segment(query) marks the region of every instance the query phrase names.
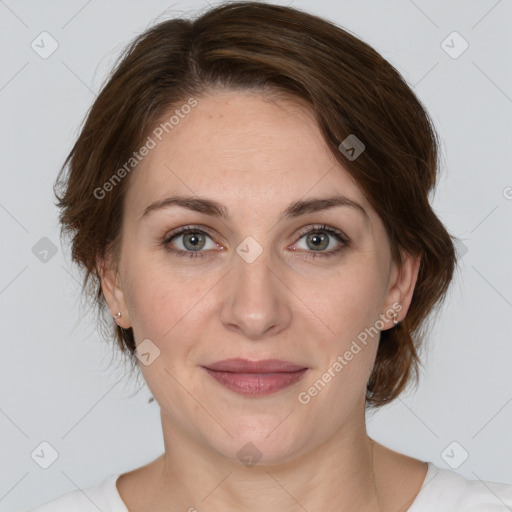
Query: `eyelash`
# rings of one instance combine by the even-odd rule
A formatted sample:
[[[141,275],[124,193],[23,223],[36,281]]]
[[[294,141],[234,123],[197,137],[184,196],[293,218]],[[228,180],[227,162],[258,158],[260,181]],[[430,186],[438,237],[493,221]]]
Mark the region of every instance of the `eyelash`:
[[[299,240],[310,233],[319,233],[324,232],[329,234],[342,244],[341,246],[333,250],[320,252],[311,251],[306,254],[306,257],[312,258],[333,256],[345,248],[350,246],[350,241],[342,232],[323,224],[324,225],[316,225],[301,232],[299,236]],[[165,237],[162,243],[168,251],[179,256],[193,258],[202,257],[206,257],[205,251],[184,251],[173,248],[170,244],[171,241],[178,236],[190,233],[198,233],[210,236],[207,232],[194,226],[185,226],[169,234]]]

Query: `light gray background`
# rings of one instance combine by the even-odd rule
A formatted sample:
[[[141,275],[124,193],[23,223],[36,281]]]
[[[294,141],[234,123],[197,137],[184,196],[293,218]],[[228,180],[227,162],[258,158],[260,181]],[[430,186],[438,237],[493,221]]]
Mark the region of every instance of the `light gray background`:
[[[125,44],[151,24],[207,6],[205,2],[63,0],[51,2],[0,0],[0,45],[1,171],[0,216],[1,235],[0,302],[1,325],[0,394],[0,511],[23,510],[68,491],[97,484],[111,473],[126,471],[151,461],[163,451],[158,405],[147,402],[151,393],[145,388],[133,397],[138,384],[128,381],[108,345],[100,341],[92,317],[85,317],[79,307],[79,275],[70,263],[68,247],[61,247],[51,185],[109,68]],[[470,457],[455,469],[468,478],[512,482],[512,404],[511,361],[512,276],[511,267],[512,174],[510,160],[510,135],[512,131],[511,1],[374,1],[296,0],[291,4],[335,21],[372,45],[401,72],[430,112],[442,138],[443,171],[433,201],[436,211],[451,232],[463,239],[461,268],[423,354],[424,366],[420,386],[368,418],[369,434],[396,450],[447,468],[461,457],[462,446]],[[59,458],[47,469],[42,469],[30,456],[45,440],[55,448]],[[46,30],[60,45],[48,59],[41,58],[30,46]],[[459,58],[451,58],[441,43],[455,30],[470,44]],[[43,263],[31,250],[45,236],[57,246],[57,253]],[[448,39],[452,54],[461,48],[461,41]]]

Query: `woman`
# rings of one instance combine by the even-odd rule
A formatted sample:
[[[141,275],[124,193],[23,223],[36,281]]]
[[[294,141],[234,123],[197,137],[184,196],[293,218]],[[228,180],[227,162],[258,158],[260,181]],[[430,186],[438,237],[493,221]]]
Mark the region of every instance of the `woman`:
[[[56,189],[63,231],[72,235],[72,258],[84,268],[84,284],[101,311],[107,307],[114,320],[118,346],[142,374],[161,410],[165,452],[151,463],[123,474],[111,475],[97,487],[71,492],[34,510],[48,511],[251,511],[290,510],[410,512],[485,510],[507,510],[512,504],[512,485],[466,481],[456,473],[387,449],[367,436],[364,411],[392,402],[418,374],[418,349],[424,336],[426,319],[443,301],[456,267],[453,239],[431,209],[427,196],[435,185],[437,169],[437,136],[426,111],[395,69],[368,45],[327,21],[291,8],[256,2],[241,2],[215,7],[194,21],[171,20],[158,24],[133,41],[91,108],[81,134],[66,161]]]

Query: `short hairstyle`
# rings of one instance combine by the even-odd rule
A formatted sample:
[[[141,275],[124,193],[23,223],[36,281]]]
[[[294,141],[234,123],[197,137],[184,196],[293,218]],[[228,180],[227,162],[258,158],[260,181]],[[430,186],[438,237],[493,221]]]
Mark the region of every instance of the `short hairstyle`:
[[[113,177],[127,174],[126,164],[165,114],[197,97],[216,90],[252,90],[290,95],[311,108],[328,148],[359,186],[385,226],[393,260],[401,267],[401,252],[421,256],[418,278],[407,315],[397,326],[381,332],[375,364],[367,385],[366,407],[379,407],[395,399],[412,380],[418,383],[418,350],[425,338],[428,317],[444,300],[456,266],[455,238],[449,234],[429,204],[429,193],[435,186],[438,169],[438,137],[428,113],[396,69],[370,46],[347,31],[321,18],[294,8],[258,2],[234,2],[212,8],[193,19],[169,19],[151,27],[132,41],[120,57],[89,111],[76,141],[59,172],[54,189],[60,211],[61,237],[66,234],[71,237],[72,260],[80,266],[83,276],[82,290],[98,309],[99,319],[111,340],[113,327],[117,345],[133,366],[137,367],[133,329],[113,326],[101,287],[96,258],[111,254],[118,263],[124,199],[130,177],[112,182]],[[355,159],[340,149],[340,143],[352,134],[364,143],[365,150]]]

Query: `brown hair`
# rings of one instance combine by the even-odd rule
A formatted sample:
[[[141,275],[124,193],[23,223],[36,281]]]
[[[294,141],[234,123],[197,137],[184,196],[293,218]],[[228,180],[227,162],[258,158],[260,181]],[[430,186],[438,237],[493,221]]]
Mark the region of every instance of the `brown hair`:
[[[55,184],[55,193],[60,209],[61,233],[72,235],[72,259],[84,269],[83,289],[91,295],[101,316],[107,309],[98,274],[97,259],[112,251],[118,261],[124,196],[130,180],[123,179],[99,200],[95,191],[109,180],[130,158],[156,124],[169,109],[216,88],[269,90],[292,95],[311,106],[329,149],[357,183],[385,225],[394,261],[401,264],[401,251],[421,256],[418,278],[408,313],[400,324],[382,332],[375,365],[367,386],[367,407],[378,407],[396,398],[413,378],[417,384],[419,358],[417,352],[425,336],[427,316],[443,302],[456,265],[453,239],[430,207],[428,195],[435,185],[438,166],[438,138],[430,118],[418,99],[394,67],[365,42],[327,21],[297,9],[259,2],[235,2],[212,8],[194,20],[172,19],[159,23],[137,37],[126,49],[88,113],[80,134],[61,170]],[[137,367],[133,331],[115,326],[115,336],[122,353]],[[356,159],[349,158],[338,147],[349,134],[355,134],[365,145],[365,151]]]

